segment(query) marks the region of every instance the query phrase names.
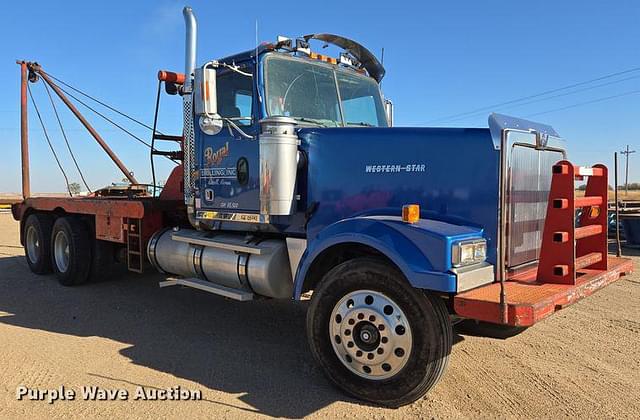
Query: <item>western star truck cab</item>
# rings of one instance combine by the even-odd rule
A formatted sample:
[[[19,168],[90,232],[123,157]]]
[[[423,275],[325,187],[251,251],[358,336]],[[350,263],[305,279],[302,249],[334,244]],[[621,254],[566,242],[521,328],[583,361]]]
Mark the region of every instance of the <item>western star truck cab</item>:
[[[242,54],[196,63],[196,20],[190,8],[184,8],[187,29],[185,74],[162,71],[158,74],[168,93],[180,95],[184,103],[183,136],[155,135],[155,139],[178,142],[180,150],[167,155],[180,160],[158,198],[132,188],[125,196],[106,190],[81,198],[28,197],[13,208],[29,265],[37,274],[54,271],[63,284],[74,285],[105,272],[116,256],[123,253],[131,271],[141,271],[147,260],[167,278],[160,286],[184,285],[245,302],[256,298],[311,299],[307,317],[308,340],[315,359],[335,384],[353,396],[388,406],[401,406],[422,397],[443,375],[452,346],[452,322],[466,318],[507,326],[527,327],[632,270],[630,260],[607,257],[607,169],[601,165],[588,168],[571,165],[566,159],[566,143],[550,126],[501,115],[490,115],[488,128],[395,128],[391,103],[383,98],[379,87],[385,68],[366,48],[342,36],[318,34],[264,44]],[[38,64],[23,62],[23,96],[27,80],[55,84]],[[325,42],[341,50],[338,58],[312,52],[311,42]],[[574,196],[574,180],[588,179],[586,197]]]

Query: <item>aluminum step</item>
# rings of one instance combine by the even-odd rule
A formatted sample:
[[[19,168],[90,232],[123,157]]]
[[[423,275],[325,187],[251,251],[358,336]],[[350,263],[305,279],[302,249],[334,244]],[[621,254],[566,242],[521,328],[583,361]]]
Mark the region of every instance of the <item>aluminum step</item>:
[[[173,286],[184,286],[193,288],[225,297],[239,301],[246,301],[253,300],[254,294],[246,291],[230,288],[195,278],[168,278],[158,284],[161,288]]]

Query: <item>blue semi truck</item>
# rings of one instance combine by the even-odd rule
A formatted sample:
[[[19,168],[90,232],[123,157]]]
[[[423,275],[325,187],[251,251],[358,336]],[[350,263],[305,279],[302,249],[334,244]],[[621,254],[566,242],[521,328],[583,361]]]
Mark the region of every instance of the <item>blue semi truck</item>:
[[[183,285],[245,302],[258,298],[310,299],[307,321],[308,339],[313,356],[335,384],[357,398],[395,407],[417,400],[437,383],[444,371],[453,345],[452,323],[467,318],[512,327],[527,327],[631,271],[630,261],[606,257],[606,229],[600,229],[600,212],[606,216],[606,198],[596,180],[606,178],[606,167],[578,168],[566,162],[566,142],[549,126],[496,114],[489,116],[489,128],[393,128],[393,106],[379,91],[385,68],[366,48],[344,37],[318,33],[295,39],[281,38],[246,52],[196,65],[196,20],[190,8],[184,8],[187,27],[185,73],[159,72],[168,93],[181,95],[184,105],[183,136],[156,135],[159,140],[179,141],[182,150],[169,156],[181,160],[158,198],[133,189],[123,197],[111,190],[76,199],[28,198],[14,207],[29,265],[37,274],[54,271],[64,285],[77,285],[103,272],[121,251],[133,271],[141,271],[146,258],[167,278],[160,286]],[[55,84],[36,63],[23,63],[23,84],[41,77],[54,88]],[[313,42],[322,42],[340,49],[339,58],[319,54],[310,49]],[[574,197],[573,180],[588,177],[587,198]],[[576,222],[575,208],[585,207],[587,216]]]

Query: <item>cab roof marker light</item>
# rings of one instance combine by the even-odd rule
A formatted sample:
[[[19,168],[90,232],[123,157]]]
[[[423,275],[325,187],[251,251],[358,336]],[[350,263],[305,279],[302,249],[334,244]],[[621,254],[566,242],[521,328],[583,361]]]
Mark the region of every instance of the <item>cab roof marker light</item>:
[[[295,48],[297,52],[303,53],[307,55],[311,54],[309,41],[308,42],[301,38],[297,38],[299,39],[296,39],[296,46]]]
[[[338,62],[335,58],[323,55],[318,53],[312,52],[310,54],[310,58],[325,62],[332,64],[337,64]]]
[[[346,54],[345,53],[341,53],[340,56],[340,61],[339,59],[340,64],[343,64],[349,66],[354,66],[353,60]]]
[[[293,47],[292,40],[289,38],[284,36],[278,35],[277,37],[277,41],[275,47],[275,49],[284,49],[288,51],[293,51]]]

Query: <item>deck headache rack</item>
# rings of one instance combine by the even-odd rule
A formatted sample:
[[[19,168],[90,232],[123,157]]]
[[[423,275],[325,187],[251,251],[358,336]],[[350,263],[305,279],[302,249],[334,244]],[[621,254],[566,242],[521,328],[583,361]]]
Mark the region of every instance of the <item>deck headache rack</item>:
[[[538,265],[511,274],[501,282],[496,282],[457,294],[454,298],[454,310],[459,316],[493,323],[524,327],[530,326],[560,310],[599,290],[624,275],[633,271],[632,260],[607,255],[607,201],[608,187],[606,166],[596,165],[590,168],[575,166],[564,160],[553,165],[549,196]],[[575,181],[583,179],[588,176],[585,197],[575,197]],[[577,219],[575,209],[583,209],[582,215]]]
[[[538,282],[575,285],[579,270],[585,269],[600,270],[607,270],[607,216],[608,184],[607,168],[599,163],[591,168],[576,166],[567,161],[561,161],[554,165],[542,241],[537,278]],[[575,180],[583,180],[586,175],[588,179],[584,197],[575,197]],[[582,214],[576,222],[576,211],[582,207]]]

